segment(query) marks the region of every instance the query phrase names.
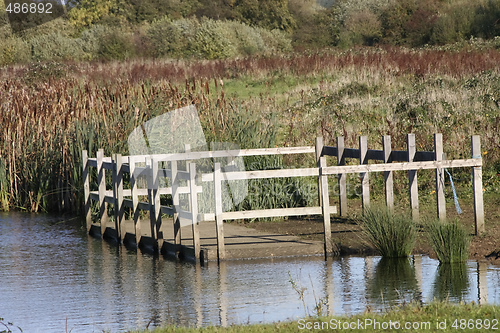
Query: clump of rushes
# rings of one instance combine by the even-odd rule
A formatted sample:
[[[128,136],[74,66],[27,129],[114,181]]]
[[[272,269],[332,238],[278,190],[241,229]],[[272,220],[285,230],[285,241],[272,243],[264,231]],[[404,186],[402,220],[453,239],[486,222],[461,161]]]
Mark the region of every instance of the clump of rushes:
[[[383,257],[405,257],[410,255],[416,241],[417,231],[415,224],[409,216],[400,214],[394,214],[386,208],[371,208],[365,210],[360,220],[359,224],[362,228],[362,232],[370,244],[378,250]]]
[[[450,263],[465,262],[468,258],[468,253],[470,242],[470,238],[463,226],[456,221],[452,223],[447,222],[443,222],[438,219],[428,223],[428,231],[431,244],[438,258],[441,263]]]

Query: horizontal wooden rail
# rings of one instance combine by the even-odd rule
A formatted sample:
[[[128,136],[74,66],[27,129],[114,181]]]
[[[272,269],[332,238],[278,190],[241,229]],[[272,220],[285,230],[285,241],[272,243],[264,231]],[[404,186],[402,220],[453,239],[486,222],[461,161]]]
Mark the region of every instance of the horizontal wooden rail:
[[[238,211],[226,212],[222,213],[221,217],[225,220],[246,219],[258,218],[277,217],[293,216],[310,215],[322,215],[322,207],[295,207],[293,208],[288,208],[266,209],[260,210]],[[336,214],[337,212],[336,206],[330,206],[330,214]]]
[[[427,169],[445,168],[468,167],[477,167],[482,166],[482,159],[464,159],[462,160],[447,160],[439,161],[417,162],[394,163],[386,164],[370,164],[358,165],[336,166],[325,167],[320,169],[320,173],[326,175],[334,175],[346,173],[362,173],[371,172],[394,171],[422,170]]]
[[[366,153],[366,159],[369,160],[381,161],[385,161],[386,157],[383,150],[378,150],[368,149]],[[404,162],[408,161],[408,151],[391,151],[387,158],[395,162]],[[435,160],[435,153],[427,151],[420,151],[415,153],[414,161],[431,161]],[[343,148],[343,158],[349,158],[360,159],[360,150],[355,148]],[[337,156],[338,152],[337,147],[329,146],[323,146],[323,156]]]

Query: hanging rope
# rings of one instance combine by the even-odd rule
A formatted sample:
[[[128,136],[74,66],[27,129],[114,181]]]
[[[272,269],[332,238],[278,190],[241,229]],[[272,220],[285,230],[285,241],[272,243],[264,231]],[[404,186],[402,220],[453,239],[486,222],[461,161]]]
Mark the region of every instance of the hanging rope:
[[[459,204],[458,199],[458,198],[454,184],[452,175],[449,173],[447,169],[444,169],[445,171],[449,176],[450,181],[452,188],[454,200],[455,207],[457,212],[457,214],[461,214],[463,212]]]

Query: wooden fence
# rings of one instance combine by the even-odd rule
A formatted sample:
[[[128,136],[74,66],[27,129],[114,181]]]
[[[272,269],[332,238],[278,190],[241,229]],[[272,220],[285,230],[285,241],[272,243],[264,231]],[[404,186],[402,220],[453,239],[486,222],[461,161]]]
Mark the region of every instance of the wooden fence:
[[[99,226],[103,236],[109,223],[106,212],[108,203],[114,205],[114,229],[118,240],[125,239],[125,207],[130,208],[136,244],[140,245],[142,234],[139,221],[140,210],[149,212],[150,223],[148,233],[152,241],[154,250],[159,251],[165,243],[161,233],[162,215],[173,216],[174,232],[174,248],[181,249],[180,220],[187,219],[192,226],[194,257],[200,258],[200,238],[197,225],[202,221],[216,221],[217,248],[219,261],[225,259],[225,250],[223,224],[224,220],[285,216],[322,215],[324,224],[324,243],[325,255],[332,253],[330,214],[337,214],[337,206],[330,206],[328,176],[336,175],[338,180],[340,215],[345,216],[347,212],[347,198],[346,175],[350,173],[360,173],[363,209],[370,205],[369,176],[370,172],[384,172],[385,196],[387,207],[394,208],[393,171],[408,171],[409,194],[413,219],[419,219],[417,170],[435,169],[436,179],[437,214],[440,219],[445,219],[444,168],[472,167],[476,234],[484,232],[484,217],[482,191],[482,162],[479,136],[471,136],[472,159],[443,160],[442,134],[434,134],[434,152],[416,151],[415,135],[407,134],[407,151],[392,151],[390,136],[382,136],[383,150],[372,150],[367,148],[367,136],[359,137],[359,148],[344,148],[344,138],[338,137],[336,147],[323,145],[323,138],[317,138],[315,146],[196,152],[190,152],[188,146],[185,153],[152,155],[126,156],[115,154],[111,157],[105,157],[102,148],[98,152],[96,158],[89,158],[87,151],[82,151],[85,210],[88,232],[93,227]],[[222,206],[222,185],[225,181],[308,176],[318,177],[318,188],[319,206],[224,212]],[[312,168],[238,171],[223,171],[215,159],[226,157],[281,155],[289,154],[315,154],[317,166]],[[198,194],[202,192],[201,182],[213,182],[215,208],[213,213],[203,214],[198,213]],[[197,175],[195,160],[209,159],[213,161],[213,172]],[[91,222],[91,200],[98,201],[100,226]],[[182,193],[189,196],[189,210],[179,209],[179,197]],[[90,191],[91,167],[96,168],[97,191]],[[160,195],[171,194],[173,206],[160,205]],[[106,170],[112,172],[111,189],[106,186]],[[147,176],[147,188],[139,186],[139,175]],[[337,165],[327,166],[326,156],[336,157]],[[360,165],[346,165],[346,158],[359,159]],[[129,189],[124,188],[125,173],[129,175]],[[165,161],[171,165],[169,169],[161,168]],[[381,161],[384,163],[369,164],[369,160]],[[139,201],[140,196],[146,197],[148,201]],[[178,165],[185,165],[185,170],[180,170]],[[187,185],[179,185],[182,178]],[[163,182],[171,185],[161,186]]]

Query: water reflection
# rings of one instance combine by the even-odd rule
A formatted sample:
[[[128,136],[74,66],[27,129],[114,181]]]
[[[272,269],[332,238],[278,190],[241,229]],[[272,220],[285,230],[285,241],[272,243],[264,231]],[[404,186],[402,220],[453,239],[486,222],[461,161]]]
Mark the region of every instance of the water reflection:
[[[473,261],[453,267],[439,264],[436,260],[423,256],[392,260],[375,257],[355,257],[331,258],[325,262],[321,258],[239,261],[230,261],[203,267],[185,263],[170,261],[114,246],[100,240],[89,238],[78,223],[63,221],[57,217],[16,214],[0,214],[0,316],[20,326],[26,332],[61,332],[67,326],[73,333],[110,331],[116,332],[170,324],[189,326],[224,325],[294,320],[305,313],[316,314],[315,305],[320,304],[322,313],[339,315],[363,312],[369,307],[374,310],[384,310],[389,305],[413,301],[426,303],[436,299],[446,300],[500,304],[500,267]],[[303,299],[299,298],[289,281],[290,275],[304,291]]]
[[[415,301],[421,301],[422,297],[416,277],[415,268],[411,261],[411,258],[382,258],[376,266],[375,272],[372,277],[367,280],[369,287],[367,291],[369,299],[376,303],[390,302],[394,300],[407,303]]]
[[[448,263],[444,264],[440,264],[437,270],[436,278],[434,284],[434,297],[438,300],[450,300],[456,302],[462,301],[466,296],[469,285],[468,268],[466,263]]]

